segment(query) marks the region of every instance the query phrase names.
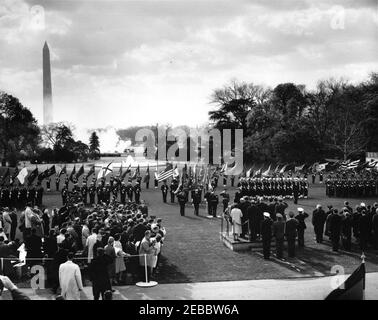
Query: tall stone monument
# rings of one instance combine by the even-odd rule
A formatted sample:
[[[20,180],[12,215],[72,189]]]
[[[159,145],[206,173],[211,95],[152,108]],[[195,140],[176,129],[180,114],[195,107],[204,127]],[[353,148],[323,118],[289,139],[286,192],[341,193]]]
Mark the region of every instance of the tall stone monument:
[[[52,95],[51,74],[50,57],[50,53],[49,48],[46,41],[43,48],[43,116],[44,124],[46,125],[53,122],[53,112]]]

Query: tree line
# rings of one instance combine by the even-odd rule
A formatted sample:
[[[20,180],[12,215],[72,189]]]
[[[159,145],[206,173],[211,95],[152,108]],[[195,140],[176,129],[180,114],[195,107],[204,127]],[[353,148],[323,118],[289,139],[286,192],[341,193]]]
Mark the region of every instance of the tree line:
[[[250,83],[234,81],[222,88],[213,91],[210,102],[216,106],[209,113],[209,120],[216,129],[244,129],[243,149],[245,162],[305,163],[313,163],[326,158],[341,159],[353,159],[362,158],[367,151],[378,151],[378,73],[372,73],[367,80],[357,84],[352,84],[342,79],[338,80],[332,79],[319,81],[314,90],[307,90],[305,86],[292,83],[279,84],[273,89]]]
[[[37,121],[29,109],[23,106],[17,98],[0,90],[0,157],[2,166],[8,165],[12,167],[16,166],[20,160],[29,160],[33,163],[66,162],[86,161],[89,159],[98,159],[100,155],[100,143],[96,132],[92,132],[89,139],[89,144],[74,139],[73,130],[73,126],[62,122],[49,124],[44,126],[38,126]]]

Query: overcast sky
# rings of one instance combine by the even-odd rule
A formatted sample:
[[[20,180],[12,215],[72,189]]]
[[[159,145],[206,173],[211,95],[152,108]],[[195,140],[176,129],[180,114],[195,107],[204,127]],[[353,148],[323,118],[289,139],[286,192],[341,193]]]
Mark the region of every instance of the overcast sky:
[[[119,128],[127,126],[169,122],[174,125],[185,124],[193,126],[207,122],[207,112],[213,107],[209,102],[212,91],[235,79],[273,87],[280,82],[295,82],[313,88],[318,80],[333,77],[344,77],[354,82],[366,79],[369,73],[378,70],[378,24],[376,0],[313,1],[295,0],[242,0],[238,1],[192,0],[139,0],[135,1],[69,0],[0,0],[0,88],[18,97],[24,105],[30,108],[40,123],[42,122],[42,47],[46,39],[51,51],[54,121],[68,121],[80,127],[89,128],[112,126]]]

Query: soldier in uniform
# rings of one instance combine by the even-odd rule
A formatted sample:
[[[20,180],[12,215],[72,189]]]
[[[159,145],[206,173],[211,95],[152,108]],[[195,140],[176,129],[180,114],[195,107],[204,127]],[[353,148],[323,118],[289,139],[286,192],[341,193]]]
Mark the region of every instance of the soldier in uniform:
[[[35,201],[35,187],[33,185],[29,185],[28,187],[27,194],[27,202],[30,202],[34,207]]]
[[[43,199],[44,188],[43,188],[41,183],[39,182],[37,186],[36,193],[36,204],[37,206],[41,206],[42,205]]]
[[[210,207],[210,215],[212,215],[215,219],[217,216],[217,206],[219,202],[219,198],[217,194],[216,195],[213,189],[210,194],[208,199]]]
[[[234,187],[235,177],[233,174],[230,179],[231,183],[231,187]]]
[[[16,185],[15,187],[12,187],[11,192],[10,198],[11,202],[11,207],[17,207],[19,205],[18,201],[19,189]]]
[[[110,183],[106,183],[105,187],[103,188],[104,194],[104,201],[108,206],[110,202],[111,188]]]
[[[126,203],[127,188],[124,182],[122,180],[120,190],[120,195],[121,203],[124,204]]]
[[[164,179],[163,184],[161,187],[162,194],[163,200],[164,203],[168,202],[167,201],[168,188],[166,180],[165,181]]]
[[[170,185],[170,197],[171,203],[174,203],[175,201],[175,191],[177,190],[178,186],[177,180],[176,179],[172,179],[172,181]]]
[[[46,180],[46,191],[48,191],[48,193],[51,189],[51,177],[47,177]]]
[[[138,205],[140,203],[140,199],[141,189],[140,182],[139,184],[138,180],[133,188],[134,193],[135,197],[135,201]]]
[[[93,182],[92,182],[90,186],[88,191],[89,195],[89,199],[91,207],[95,202],[95,200],[96,188]]]
[[[60,178],[57,174],[55,178],[56,191],[59,191],[60,179]]]
[[[223,207],[223,212],[225,212],[228,206],[230,200],[230,196],[228,192],[227,193],[227,189],[225,189],[221,192],[220,196],[221,194]]]
[[[104,199],[103,197],[102,186],[100,183],[96,188],[97,198],[97,203],[101,203]]]
[[[194,208],[194,213],[197,217],[199,214],[199,206],[201,202],[201,192],[199,188],[197,186],[192,192],[192,201]]]
[[[239,203],[242,196],[243,196],[242,193],[242,186],[240,186],[236,192],[234,198],[234,203]]]
[[[133,187],[130,179],[129,178],[127,185],[126,184],[127,191],[127,195],[129,200],[132,201],[133,201]]]
[[[294,204],[297,204],[298,203],[299,191],[300,186],[298,181],[296,181],[293,185],[293,194]]]
[[[81,187],[81,194],[84,205],[88,204],[87,203],[87,197],[88,189],[86,184],[83,184]]]
[[[118,200],[118,195],[120,187],[118,182],[116,178],[113,185],[113,191],[112,189],[113,197],[116,200]]]
[[[180,206],[180,214],[181,216],[185,216],[185,205],[187,201],[187,196],[185,191],[181,191],[177,194],[177,198]]]

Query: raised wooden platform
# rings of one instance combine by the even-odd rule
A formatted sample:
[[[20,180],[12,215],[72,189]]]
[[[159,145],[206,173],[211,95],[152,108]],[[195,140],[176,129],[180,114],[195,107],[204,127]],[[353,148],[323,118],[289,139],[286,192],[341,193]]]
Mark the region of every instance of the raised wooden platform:
[[[239,238],[239,239],[235,241],[233,235],[226,232],[222,232],[224,233],[220,233],[220,236],[221,240],[225,246],[234,251],[247,251],[255,249],[260,250],[258,251],[262,250],[262,244],[261,240],[251,241],[248,240],[243,238]],[[271,248],[275,248],[275,242],[273,239],[271,243]]]

